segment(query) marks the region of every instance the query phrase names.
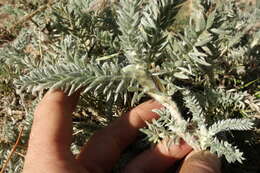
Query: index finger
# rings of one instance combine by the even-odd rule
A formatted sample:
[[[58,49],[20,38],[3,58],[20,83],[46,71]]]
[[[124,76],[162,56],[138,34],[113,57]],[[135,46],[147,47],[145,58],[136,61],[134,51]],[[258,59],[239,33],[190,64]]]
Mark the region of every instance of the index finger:
[[[119,158],[122,151],[132,142],[133,142],[137,135],[140,128],[144,127],[146,121],[149,121],[155,118],[159,118],[157,114],[152,112],[153,109],[158,109],[163,106],[156,101],[150,100],[136,107],[129,112],[124,115],[109,126],[99,131],[88,141],[79,155],[77,159],[83,165],[92,172],[109,172]]]
[[[44,167],[47,163],[50,167],[50,164],[57,166],[57,160],[62,160],[74,158],[70,150],[70,146],[72,141],[72,117],[71,115],[75,108],[80,94],[79,92],[75,93],[71,96],[67,96],[63,91],[57,90],[47,92],[44,97],[38,105],[35,111],[33,123],[27,152],[24,166],[24,170],[34,172],[40,168],[38,167]]]

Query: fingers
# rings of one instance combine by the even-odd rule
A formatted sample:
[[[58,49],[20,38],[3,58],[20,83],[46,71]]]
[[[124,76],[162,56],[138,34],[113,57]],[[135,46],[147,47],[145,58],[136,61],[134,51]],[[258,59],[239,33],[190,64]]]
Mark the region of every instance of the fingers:
[[[34,159],[39,157],[40,154],[41,158],[48,157],[62,157],[59,155],[69,155],[69,149],[71,144],[72,138],[72,120],[71,115],[75,108],[77,101],[79,97],[79,92],[71,96],[67,96],[66,94],[61,91],[49,91],[44,97],[38,105],[35,111],[34,119],[30,137],[29,145],[26,160]]]
[[[168,168],[172,166],[176,160],[180,160],[192,150],[192,148],[183,141],[181,141],[180,145],[173,145],[169,147],[166,142],[167,141],[163,141],[155,146],[155,147],[148,150],[143,153],[136,158],[127,165],[124,171],[124,173],[133,173],[131,172],[138,173],[145,173],[147,172],[152,173],[165,172]]]
[[[180,168],[180,173],[190,173],[192,169],[192,171],[194,173],[220,173],[221,171],[221,165],[220,161],[217,157],[217,156],[213,154],[208,151],[201,151],[199,152],[193,152],[189,154],[182,165],[181,170]]]
[[[163,107],[159,103],[151,100],[144,103],[136,107],[116,121],[109,126],[97,132],[87,143],[80,154],[77,159],[81,163],[86,166],[86,168],[92,172],[109,172],[119,158],[121,153],[127,146],[129,143],[133,142],[140,128],[145,127],[145,122],[153,119],[159,116],[151,111],[153,109],[157,109]]]

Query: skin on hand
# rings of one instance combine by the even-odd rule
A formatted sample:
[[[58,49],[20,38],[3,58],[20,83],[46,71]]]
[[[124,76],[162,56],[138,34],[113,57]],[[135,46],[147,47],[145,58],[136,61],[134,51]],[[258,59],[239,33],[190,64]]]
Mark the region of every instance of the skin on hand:
[[[213,154],[208,151],[194,151],[190,153],[189,153],[187,157],[185,159],[180,169],[180,173],[190,173],[191,171],[192,169],[192,173],[219,173],[221,172],[220,167],[221,169],[221,163],[217,156]]]
[[[49,91],[44,97],[37,107],[35,113],[30,138],[23,173],[43,173],[47,172],[62,173],[97,173],[110,172],[113,167],[118,160],[122,151],[131,143],[134,141],[138,133],[139,129],[145,126],[145,121],[149,121],[159,116],[150,110],[163,107],[158,102],[150,100],[136,107],[108,126],[100,130],[92,136],[82,149],[81,153],[75,158],[70,150],[70,146],[72,141],[72,113],[75,109],[80,94],[78,93],[68,96],[61,91]],[[184,142],[178,146],[174,145],[168,148],[164,141],[146,151],[145,151],[135,158],[128,164],[123,172],[135,173],[156,172],[163,172],[168,168],[173,165],[175,161],[183,158],[193,149]]]

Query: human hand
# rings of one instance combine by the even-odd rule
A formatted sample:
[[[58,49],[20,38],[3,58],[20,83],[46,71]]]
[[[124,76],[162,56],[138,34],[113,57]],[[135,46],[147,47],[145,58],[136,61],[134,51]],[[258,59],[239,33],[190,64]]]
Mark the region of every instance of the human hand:
[[[145,102],[124,115],[109,126],[102,129],[93,135],[83,148],[80,154],[75,158],[70,151],[70,147],[72,140],[72,119],[71,115],[75,108],[79,97],[79,92],[71,96],[67,96],[61,91],[53,91],[47,93],[37,107],[35,113],[30,139],[23,172],[26,173],[41,173],[45,172],[62,173],[97,173],[110,172],[113,167],[119,158],[121,153],[128,145],[134,141],[139,129],[145,126],[145,121],[149,121],[154,118],[158,118],[157,114],[150,111],[153,109],[157,109],[162,107],[159,103],[152,101]],[[163,172],[177,161],[183,158],[192,150],[184,141],[178,146],[174,145],[169,148],[163,142],[148,150],[145,151],[134,159],[128,164],[123,172],[139,173],[152,172]]]
[[[213,154],[208,151],[191,151],[186,157],[182,164],[179,172],[182,173],[191,173],[189,172],[196,173],[219,173],[221,172],[220,167],[221,169],[221,163],[217,156]]]

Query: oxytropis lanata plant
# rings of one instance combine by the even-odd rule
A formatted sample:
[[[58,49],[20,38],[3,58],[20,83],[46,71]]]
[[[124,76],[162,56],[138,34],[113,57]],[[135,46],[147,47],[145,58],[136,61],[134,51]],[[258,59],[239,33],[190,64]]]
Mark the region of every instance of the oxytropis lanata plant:
[[[259,41],[260,35],[255,28],[257,18],[253,11],[247,12],[237,7],[236,1],[214,0],[122,0],[118,2],[111,2],[96,12],[90,9],[90,1],[69,1],[70,6],[53,6],[54,11],[63,10],[70,18],[60,18],[57,12],[50,25],[53,32],[51,46],[47,49],[43,47],[42,61],[37,64],[34,58],[28,56],[15,62],[24,66],[28,70],[15,82],[20,91],[25,90],[34,93],[48,88],[53,89],[59,88],[71,94],[79,89],[83,89],[82,93],[106,99],[108,103],[117,104],[121,102],[134,104],[139,103],[141,98],[150,97],[161,103],[165,108],[153,111],[159,114],[160,118],[147,124],[147,128],[142,130],[151,142],[158,142],[163,139],[168,139],[170,143],[178,143],[181,138],[196,150],[208,150],[220,156],[224,155],[228,162],[243,161],[243,154],[237,147],[225,140],[225,131],[236,130],[251,130],[253,126],[252,116],[259,110],[259,101],[252,92],[246,92],[243,87],[247,80],[253,81],[257,79],[257,65],[259,65]],[[182,11],[187,8],[187,15]]]

